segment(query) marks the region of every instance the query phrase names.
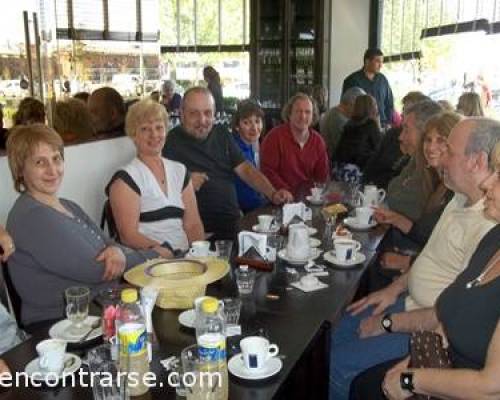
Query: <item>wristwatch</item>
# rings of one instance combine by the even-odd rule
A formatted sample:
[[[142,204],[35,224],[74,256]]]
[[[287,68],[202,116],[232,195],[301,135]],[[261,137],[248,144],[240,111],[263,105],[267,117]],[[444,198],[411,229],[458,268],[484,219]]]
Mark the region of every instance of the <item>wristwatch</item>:
[[[381,322],[382,327],[386,332],[391,333],[392,333],[392,326],[393,322],[390,314],[385,314],[382,319]]]
[[[413,374],[413,372],[402,372],[400,376],[400,385],[403,390],[406,390],[412,392],[410,393],[414,393]]]

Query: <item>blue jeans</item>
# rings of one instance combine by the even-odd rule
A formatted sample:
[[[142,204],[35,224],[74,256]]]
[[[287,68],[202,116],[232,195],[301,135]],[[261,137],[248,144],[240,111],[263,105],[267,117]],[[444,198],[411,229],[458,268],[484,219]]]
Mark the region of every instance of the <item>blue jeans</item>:
[[[359,315],[353,316],[346,313],[341,319],[338,325],[332,334],[330,357],[330,367],[329,400],[348,400],[351,381],[360,373],[369,368],[382,362],[401,357],[407,354],[409,343],[409,334],[396,333],[392,334],[387,334],[361,339],[358,333],[360,322],[365,318],[371,315],[373,309],[370,307]],[[399,296],[395,304],[387,308],[386,313],[396,313],[404,311],[404,301],[406,294]]]

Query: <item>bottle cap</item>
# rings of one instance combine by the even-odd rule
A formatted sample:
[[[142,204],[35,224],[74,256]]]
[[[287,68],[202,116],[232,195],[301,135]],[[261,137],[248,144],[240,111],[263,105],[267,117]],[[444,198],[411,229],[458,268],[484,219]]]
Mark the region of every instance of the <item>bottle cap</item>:
[[[130,289],[124,289],[121,293],[121,298],[122,302],[127,303],[133,303],[137,302],[138,298],[137,290],[133,288],[128,288]]]
[[[209,299],[205,299],[202,303],[202,311],[206,313],[214,313],[217,311],[218,307],[218,300],[214,298],[207,298]]]

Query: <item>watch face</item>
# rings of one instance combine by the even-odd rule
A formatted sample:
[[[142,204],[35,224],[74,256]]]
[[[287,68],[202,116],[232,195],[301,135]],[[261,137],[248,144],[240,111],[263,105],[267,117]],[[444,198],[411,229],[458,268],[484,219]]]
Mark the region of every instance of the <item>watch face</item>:
[[[382,321],[382,325],[386,328],[388,328],[392,325],[392,321],[390,319],[386,318],[385,317]]]

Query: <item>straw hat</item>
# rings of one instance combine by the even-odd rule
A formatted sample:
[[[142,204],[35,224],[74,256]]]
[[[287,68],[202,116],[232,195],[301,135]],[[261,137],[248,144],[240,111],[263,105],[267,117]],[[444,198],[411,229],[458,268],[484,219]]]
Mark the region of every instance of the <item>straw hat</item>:
[[[140,287],[149,286],[159,289],[159,293],[156,304],[161,308],[172,309],[181,309],[192,308],[194,299],[205,294],[206,287],[208,284],[218,280],[225,276],[229,270],[229,265],[226,261],[213,257],[201,257],[194,259],[186,259],[168,260],[160,258],[154,259],[139,265],[126,272],[124,275],[125,280],[132,284]]]

